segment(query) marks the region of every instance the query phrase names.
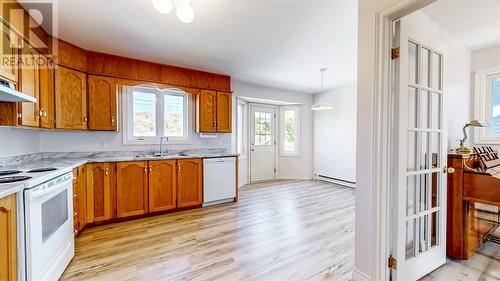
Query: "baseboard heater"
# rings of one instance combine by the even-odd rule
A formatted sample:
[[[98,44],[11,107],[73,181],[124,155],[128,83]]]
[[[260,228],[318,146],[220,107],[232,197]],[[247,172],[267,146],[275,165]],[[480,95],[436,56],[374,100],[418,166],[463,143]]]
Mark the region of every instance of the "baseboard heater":
[[[344,180],[335,178],[322,175],[317,175],[318,179],[336,184],[345,186],[354,188],[356,187],[356,183],[354,182]]]

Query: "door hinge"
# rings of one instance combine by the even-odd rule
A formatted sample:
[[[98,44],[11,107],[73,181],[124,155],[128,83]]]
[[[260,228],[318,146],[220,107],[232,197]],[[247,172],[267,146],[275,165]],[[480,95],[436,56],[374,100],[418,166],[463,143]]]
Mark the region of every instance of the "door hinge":
[[[391,255],[390,257],[389,255],[388,262],[388,267],[394,270],[397,270],[397,260]]]
[[[391,59],[394,60],[400,58],[400,48],[398,47],[396,48],[392,48],[391,51]]]

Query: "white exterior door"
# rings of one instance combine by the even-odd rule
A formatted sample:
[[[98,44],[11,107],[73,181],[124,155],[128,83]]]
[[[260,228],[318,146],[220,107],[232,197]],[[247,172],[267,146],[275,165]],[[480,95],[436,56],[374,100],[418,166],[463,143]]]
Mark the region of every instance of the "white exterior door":
[[[440,47],[439,43],[413,32],[403,18],[395,24],[395,47],[400,47],[400,58],[393,61],[395,78],[394,83],[396,102],[395,130],[399,131],[396,150],[393,184],[394,190],[392,202],[393,224],[393,236],[392,255],[397,259],[397,269],[392,271],[392,276],[399,280],[418,280],[446,262],[446,166],[446,150],[443,114],[443,53],[433,48]]]
[[[251,170],[250,172],[251,182],[275,180],[275,108],[273,107],[251,105],[250,116],[251,125],[250,128],[250,162]]]

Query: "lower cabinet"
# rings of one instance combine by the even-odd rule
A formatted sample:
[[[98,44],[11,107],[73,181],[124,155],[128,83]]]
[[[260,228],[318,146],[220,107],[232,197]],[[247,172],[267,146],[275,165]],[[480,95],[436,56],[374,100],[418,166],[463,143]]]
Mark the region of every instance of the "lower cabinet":
[[[165,161],[149,161],[149,213],[170,210],[177,208],[177,175],[176,160],[169,160]]]
[[[148,161],[141,162],[137,161],[135,162],[122,162],[117,164],[117,217],[122,218],[132,216],[145,214],[149,212],[148,203]]]
[[[86,195],[87,199],[86,210],[87,215],[86,218],[86,222],[91,223],[106,221],[116,217],[116,164],[112,163],[100,163],[96,164],[88,164],[86,168]]]
[[[16,218],[16,195],[12,195],[8,197],[0,199],[0,280],[11,281],[17,280],[17,250],[16,233],[17,229]]]
[[[73,209],[74,229],[74,233],[76,237],[82,229],[85,227],[87,222],[86,205],[87,205],[86,198],[86,178],[85,167],[84,165],[77,168],[73,169]]]
[[[203,200],[203,194],[202,190],[203,184],[203,165],[202,159],[184,159],[182,160],[178,160],[177,184],[178,186],[178,202],[177,207],[181,208],[186,207],[201,205]]]
[[[78,231],[81,231],[85,224],[109,221],[115,218],[124,218],[188,207],[201,206],[202,202],[202,188],[203,180],[202,159],[183,159],[177,160],[139,161],[128,162],[88,164],[82,168],[86,177],[76,180],[75,188],[78,192],[78,202],[74,212],[82,212],[86,215],[77,217]],[[77,187],[81,184],[86,187],[82,190]],[[77,176],[79,171],[75,171]]]

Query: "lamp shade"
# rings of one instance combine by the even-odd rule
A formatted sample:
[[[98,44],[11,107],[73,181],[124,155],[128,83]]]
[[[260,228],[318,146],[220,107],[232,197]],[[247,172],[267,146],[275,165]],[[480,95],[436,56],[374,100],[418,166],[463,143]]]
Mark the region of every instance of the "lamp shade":
[[[326,111],[334,109],[330,104],[322,102],[318,102],[320,103],[313,104],[311,107],[311,110],[314,111]]]

